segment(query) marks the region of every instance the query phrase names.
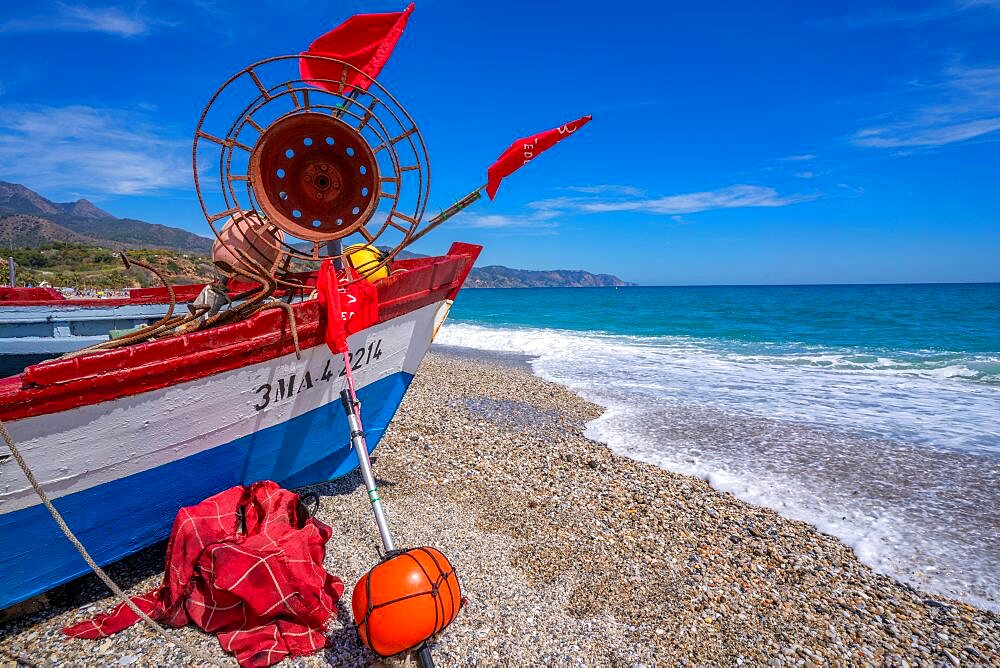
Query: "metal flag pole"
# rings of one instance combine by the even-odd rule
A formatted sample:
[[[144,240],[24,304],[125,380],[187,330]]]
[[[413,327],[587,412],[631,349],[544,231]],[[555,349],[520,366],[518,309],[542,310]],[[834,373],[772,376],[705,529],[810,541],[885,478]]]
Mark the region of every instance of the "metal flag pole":
[[[330,298],[333,311],[330,315],[336,314],[343,319],[344,339],[337,345],[343,358],[346,387],[339,393],[347,418],[351,444],[357,457],[361,473],[375,517],[380,536],[386,553],[396,549],[389,529],[371,468],[371,464],[360,415],[360,405],[357,399],[356,386],[351,364],[350,348],[347,344],[346,317],[343,312],[340,291],[340,278],[336,270],[333,273],[333,286]]]
[[[353,379],[349,378],[348,387],[341,391],[340,396],[346,414],[349,427],[351,444],[356,454],[359,464],[361,475],[365,484],[385,553],[389,553],[395,550],[395,545],[386,518],[372,470],[367,446],[359,415],[359,406],[354,389]],[[349,360],[345,360],[350,368]]]
[[[458,213],[467,208],[480,199],[482,195],[482,191],[486,188],[486,183],[471,192],[433,218],[423,230],[413,236],[407,244],[411,244],[418,240],[431,231]]]
[[[345,411],[350,433],[350,441],[359,462],[359,467],[372,509],[383,546],[385,556],[391,555],[396,549],[393,537],[390,531],[372,469],[360,415],[360,404],[357,399],[355,382],[352,371],[349,352],[345,350],[342,354],[345,364],[346,386],[340,393],[341,402]],[[435,668],[429,645],[425,641],[415,651],[420,668]],[[337,302],[337,310],[340,311],[339,292],[339,278],[334,290]]]
[[[578,130],[592,119],[587,115],[564,125],[535,135],[516,140],[487,170],[490,179],[498,186],[500,181],[531,161],[539,154]],[[443,211],[428,223],[427,227],[412,237],[407,243],[412,244],[444,222],[480,199],[489,182],[477,188]],[[495,191],[489,197],[495,196]],[[493,175],[496,168],[497,174]]]
[[[359,467],[367,492],[386,556],[390,555],[396,550],[394,540],[390,532],[372,469],[366,441],[360,419],[360,405],[357,401],[353,376],[350,371],[350,362],[348,353],[344,353],[345,365],[347,372],[347,387],[341,391],[340,398],[346,414],[350,432],[351,443],[359,463]],[[415,651],[420,668],[435,668],[429,645],[425,641]]]

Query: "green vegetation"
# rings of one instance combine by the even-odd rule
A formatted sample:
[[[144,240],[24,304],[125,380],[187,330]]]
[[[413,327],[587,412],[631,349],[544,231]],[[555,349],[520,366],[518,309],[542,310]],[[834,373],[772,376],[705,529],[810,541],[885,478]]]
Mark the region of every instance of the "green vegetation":
[[[55,287],[95,288],[113,288],[144,287],[159,285],[159,281],[151,272],[134,266],[127,271],[117,252],[101,247],[59,242],[51,242],[32,248],[15,248],[12,253],[16,263],[17,285],[38,284],[44,281]],[[172,282],[177,284],[207,282],[213,279],[213,267],[209,258],[201,255],[164,250],[134,249],[126,252],[130,258],[143,261],[156,267]],[[6,282],[7,266],[2,262],[2,278]]]

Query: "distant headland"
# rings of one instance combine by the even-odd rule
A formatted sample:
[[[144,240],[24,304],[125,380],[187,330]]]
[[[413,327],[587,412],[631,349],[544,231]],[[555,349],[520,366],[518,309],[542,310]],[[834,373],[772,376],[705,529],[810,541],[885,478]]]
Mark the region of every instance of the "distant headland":
[[[125,272],[112,251],[123,250],[142,251],[145,259],[159,266],[178,283],[210,282],[214,276],[209,256],[213,240],[178,228],[126,218],[118,218],[84,199],[57,204],[23,185],[0,181],[0,246],[11,250],[18,264],[21,280],[36,283],[45,281],[54,285],[82,285],[111,288],[143,287],[156,279],[141,272]],[[473,269],[465,286],[472,288],[603,287],[635,285],[612,275],[562,269],[542,271],[526,270],[492,265]]]

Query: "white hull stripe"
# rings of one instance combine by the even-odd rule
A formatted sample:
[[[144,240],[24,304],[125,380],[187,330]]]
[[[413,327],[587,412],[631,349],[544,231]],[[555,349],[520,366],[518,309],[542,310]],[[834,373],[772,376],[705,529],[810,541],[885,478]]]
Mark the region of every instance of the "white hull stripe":
[[[46,415],[9,422],[7,427],[47,492],[55,499],[190,456],[286,421],[337,400],[345,384],[342,361],[323,344],[303,351],[301,361],[292,354],[166,388]],[[352,354],[352,367],[359,388],[400,372],[414,375],[449,304],[443,300],[352,335],[348,341]],[[0,515],[40,503],[15,461],[0,461]]]

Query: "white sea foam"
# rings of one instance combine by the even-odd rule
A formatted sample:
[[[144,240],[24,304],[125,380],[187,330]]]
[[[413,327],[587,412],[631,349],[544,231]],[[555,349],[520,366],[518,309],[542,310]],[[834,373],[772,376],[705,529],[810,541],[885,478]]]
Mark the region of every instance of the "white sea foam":
[[[849,543],[864,562],[921,587],[964,598],[983,607],[1000,610],[1000,551],[995,544],[1000,525],[995,493],[1000,487],[1000,385],[977,381],[1000,361],[993,357],[959,359],[946,355],[869,354],[804,346],[720,346],[715,342],[679,337],[637,337],[543,329],[489,327],[453,322],[442,329],[436,342],[448,345],[528,354],[536,374],[567,386],[608,409],[588,427],[590,436],[629,456],[680,472],[707,478],[713,486],[817,526]]]
[[[711,342],[679,337],[633,337],[543,329],[486,327],[463,323],[446,324],[436,341],[449,345],[522,353],[535,357],[532,368],[543,377],[582,392],[592,392],[596,401],[631,384],[632,393],[665,401],[688,401],[742,414],[819,424],[901,441],[964,450],[982,449],[1000,454],[1000,388],[993,384],[964,381],[980,374],[963,363],[928,366],[927,362],[911,363],[885,357],[871,358],[845,352],[796,351],[773,354],[711,347]],[[999,361],[987,356],[976,363],[989,366]]]

